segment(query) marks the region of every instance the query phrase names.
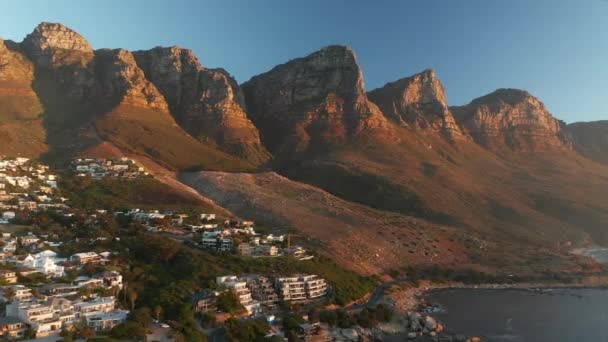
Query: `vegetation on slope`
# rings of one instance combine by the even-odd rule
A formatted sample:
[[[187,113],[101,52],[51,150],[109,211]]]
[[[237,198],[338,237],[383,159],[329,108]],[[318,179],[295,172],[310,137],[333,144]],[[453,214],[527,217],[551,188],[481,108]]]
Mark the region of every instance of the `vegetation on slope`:
[[[123,105],[104,115],[97,120],[95,126],[102,139],[109,141],[118,147],[127,151],[147,155],[156,160],[177,169],[196,169],[238,171],[248,171],[254,169],[249,163],[220,151],[213,146],[202,144],[187,134],[171,120],[169,114],[153,110]]]

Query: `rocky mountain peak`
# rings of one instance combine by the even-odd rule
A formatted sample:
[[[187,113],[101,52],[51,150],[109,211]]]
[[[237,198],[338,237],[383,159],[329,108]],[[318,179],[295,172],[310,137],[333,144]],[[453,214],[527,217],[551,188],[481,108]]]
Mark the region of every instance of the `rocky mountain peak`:
[[[164,98],[152,83],[146,79],[144,73],[138,66],[133,55],[130,51],[122,49],[102,49],[96,51],[96,67],[98,78],[98,86],[103,97],[110,101],[116,101],[116,98],[122,98],[122,103],[143,107],[147,107],[162,110],[168,110],[168,106]]]
[[[33,32],[25,37],[23,44],[30,57],[40,66],[52,67],[58,59],[65,60],[65,55],[76,53],[80,55],[92,55],[93,51],[92,47],[85,38],[73,30],[59,23],[51,23],[43,22],[36,27]]]
[[[606,164],[608,164],[608,121],[604,120],[605,121],[583,122],[568,124],[567,129],[573,139],[575,148],[578,152],[593,160]]]
[[[454,118],[448,107],[444,88],[433,69],[427,69],[418,74],[388,83],[384,86],[368,93],[369,98],[378,105],[384,114],[393,121],[404,126],[424,131],[436,132],[449,139],[459,139],[465,137],[456,123]]]
[[[386,138],[390,137],[391,127],[376,105],[369,101],[365,92],[363,74],[352,49],[344,46],[329,46],[302,58],[298,58],[278,66],[267,72],[254,77],[243,85],[247,106],[251,117],[262,133],[262,137],[266,146],[275,153],[293,157],[295,153],[310,151],[326,150],[330,144],[343,142],[350,137],[363,134],[370,136]],[[383,134],[374,134],[379,130],[383,130]]]
[[[500,89],[474,100],[466,106],[452,108],[458,121],[468,131],[475,141],[482,145],[493,149],[500,148],[505,146],[514,150],[541,150],[551,148],[571,148],[572,144],[565,129],[565,124],[554,118],[541,101],[526,91],[517,89]]]
[[[270,155],[261,144],[258,131],[246,114],[243,94],[238,84],[230,74],[222,69],[207,69],[203,67],[198,59],[191,50],[174,47],[159,47],[146,51],[138,51],[134,53],[137,63],[144,71],[148,79],[152,81],[168,101],[172,113],[180,125],[196,138],[207,143],[216,144],[226,151],[257,163],[262,163],[269,159]]]

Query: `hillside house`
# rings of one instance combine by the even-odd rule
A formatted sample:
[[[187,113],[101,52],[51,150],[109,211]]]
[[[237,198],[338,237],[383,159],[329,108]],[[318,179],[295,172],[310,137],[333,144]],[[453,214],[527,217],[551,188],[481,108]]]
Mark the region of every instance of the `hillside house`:
[[[217,297],[214,293],[208,292],[200,292],[193,295],[192,300],[193,310],[196,312],[213,312],[217,311]]]
[[[58,258],[56,253],[50,250],[46,250],[36,254],[29,254],[21,263],[22,266],[33,269],[37,270],[39,272],[51,277],[63,277],[65,274],[63,266],[57,264],[63,262],[67,259]]]
[[[101,256],[94,252],[85,252],[83,253],[77,253],[71,256],[70,256],[69,260],[70,262],[83,265],[89,263],[100,263],[104,262],[104,260]]]
[[[279,293],[285,301],[303,301],[309,299],[313,299],[321,297],[325,295],[327,291],[327,285],[324,279],[314,275],[297,275],[299,276],[285,277],[279,277],[275,278],[275,285],[277,288]]]
[[[241,280],[235,276],[224,276],[220,277],[216,277],[216,281],[218,285],[224,286],[235,294],[241,304],[245,309],[249,315],[251,315],[259,312],[261,308],[260,303],[253,301],[251,294],[246,282]]]
[[[0,281],[2,281],[6,284],[13,284],[17,282],[17,275],[15,271],[11,270],[0,270]]]
[[[2,339],[11,340],[21,339],[24,337],[26,329],[27,328],[23,321],[16,317],[0,317],[0,336]]]

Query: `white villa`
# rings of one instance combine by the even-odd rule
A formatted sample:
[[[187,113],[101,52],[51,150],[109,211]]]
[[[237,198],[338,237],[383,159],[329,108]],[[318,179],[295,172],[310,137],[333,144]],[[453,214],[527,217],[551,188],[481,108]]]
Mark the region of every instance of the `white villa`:
[[[64,276],[64,267],[57,264],[66,260],[67,259],[57,258],[57,253],[49,250],[46,250],[36,254],[29,254],[22,262],[23,266],[35,269],[44,274],[53,277],[60,277]]]

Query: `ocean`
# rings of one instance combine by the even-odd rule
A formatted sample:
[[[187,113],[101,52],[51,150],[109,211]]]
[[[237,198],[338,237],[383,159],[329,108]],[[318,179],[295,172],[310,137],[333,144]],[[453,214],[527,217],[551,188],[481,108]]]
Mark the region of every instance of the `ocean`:
[[[496,342],[556,342],[560,341],[593,342],[608,341],[608,289],[551,289],[534,291],[505,289],[497,290],[473,289],[450,289],[430,292],[424,297],[429,304],[436,304],[442,309],[430,314],[445,324],[449,331],[468,336],[481,336],[483,341]]]

